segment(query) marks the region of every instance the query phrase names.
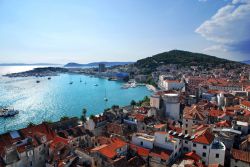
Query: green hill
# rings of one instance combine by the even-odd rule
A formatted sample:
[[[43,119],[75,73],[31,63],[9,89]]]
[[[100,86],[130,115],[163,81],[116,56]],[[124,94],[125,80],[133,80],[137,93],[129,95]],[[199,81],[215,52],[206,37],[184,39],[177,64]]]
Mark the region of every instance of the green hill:
[[[218,67],[224,67],[231,68],[239,66],[241,63],[224,59],[213,56],[208,55],[199,53],[195,53],[186,51],[177,50],[173,50],[171,51],[162,53],[149,57],[139,60],[134,64],[142,73],[148,73],[148,74],[156,70],[156,68],[162,65],[172,64],[176,64],[179,66],[198,66],[206,68],[209,67],[209,68]]]

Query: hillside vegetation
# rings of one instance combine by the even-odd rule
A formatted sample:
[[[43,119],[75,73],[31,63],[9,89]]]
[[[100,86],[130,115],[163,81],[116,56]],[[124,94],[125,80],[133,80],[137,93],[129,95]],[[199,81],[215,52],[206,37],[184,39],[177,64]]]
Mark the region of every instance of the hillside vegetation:
[[[236,67],[240,65],[241,65],[241,63],[224,59],[213,56],[205,55],[207,54],[196,53],[185,51],[177,50],[173,50],[171,51],[162,53],[149,57],[139,60],[134,64],[142,73],[150,73],[156,70],[156,68],[162,65],[172,64],[176,64],[179,66],[198,66],[206,68],[206,67],[210,67],[210,68],[219,66],[229,68]]]

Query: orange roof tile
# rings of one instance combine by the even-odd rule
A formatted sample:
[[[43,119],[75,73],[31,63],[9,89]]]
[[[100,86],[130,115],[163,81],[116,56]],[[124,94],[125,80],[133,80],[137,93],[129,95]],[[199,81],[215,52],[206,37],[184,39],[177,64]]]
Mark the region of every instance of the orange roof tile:
[[[197,134],[196,132],[195,137],[193,140],[193,142],[204,144],[207,144],[208,145],[212,143],[214,139],[214,135],[210,133],[208,129],[205,130],[205,131],[200,134]]]
[[[242,100],[241,105],[247,106],[245,107],[250,107],[250,101],[245,101],[247,100],[243,101]]]
[[[249,163],[250,163],[250,152],[240,150],[234,149],[232,149],[231,152],[232,157],[237,160],[243,161]]]
[[[185,157],[189,159],[192,159],[196,161],[200,161],[201,159],[202,158],[193,151],[191,152],[189,152],[185,154]]]
[[[137,146],[133,144],[128,145],[131,147],[129,148],[137,152],[137,154],[141,156],[146,157],[149,155],[150,150],[142,147]]]

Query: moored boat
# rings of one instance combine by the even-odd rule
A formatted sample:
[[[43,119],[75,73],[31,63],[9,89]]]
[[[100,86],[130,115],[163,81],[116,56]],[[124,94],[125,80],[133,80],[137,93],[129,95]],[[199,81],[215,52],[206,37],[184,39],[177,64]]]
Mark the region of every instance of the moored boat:
[[[20,112],[17,110],[5,108],[2,109],[0,109],[0,117],[4,117],[5,118],[14,116],[18,114]]]

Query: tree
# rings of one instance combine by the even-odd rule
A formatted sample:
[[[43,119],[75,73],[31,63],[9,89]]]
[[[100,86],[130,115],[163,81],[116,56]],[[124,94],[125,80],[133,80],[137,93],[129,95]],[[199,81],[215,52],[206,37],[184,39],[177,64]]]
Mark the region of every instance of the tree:
[[[68,116],[64,116],[62,117],[61,117],[60,121],[64,121],[69,119],[69,117]]]
[[[94,119],[96,116],[92,114],[90,115],[90,119]]]
[[[87,109],[85,108],[83,108],[82,111],[81,120],[82,122],[86,122],[87,119],[86,118]]]
[[[134,107],[136,105],[136,101],[135,100],[131,100],[130,105]]]
[[[27,127],[31,127],[36,125],[35,124],[31,122],[29,122],[27,126]]]

